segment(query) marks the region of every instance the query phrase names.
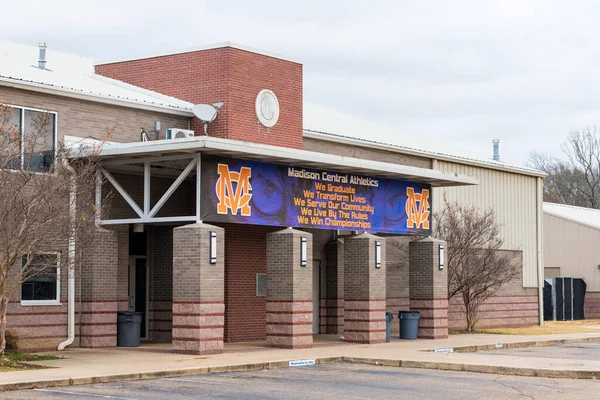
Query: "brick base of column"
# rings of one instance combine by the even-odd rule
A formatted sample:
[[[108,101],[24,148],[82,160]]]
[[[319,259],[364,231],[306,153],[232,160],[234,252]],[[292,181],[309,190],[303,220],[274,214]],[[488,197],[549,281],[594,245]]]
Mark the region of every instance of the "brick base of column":
[[[384,343],[386,338],[386,322],[385,318],[386,304],[386,299],[380,299],[376,300],[344,300],[344,342],[369,344]]]
[[[448,299],[414,299],[410,298],[410,309],[413,310],[420,311],[420,316],[418,338],[423,339],[441,339],[448,338]]]
[[[216,301],[173,301],[172,326],[172,352],[179,354],[201,355],[222,353],[224,349],[223,337],[224,329],[224,303]]]
[[[313,305],[312,300],[296,301],[279,300],[277,301],[267,301],[266,308],[266,341],[268,347],[289,349],[312,348],[313,342]]]
[[[81,330],[80,347],[90,348],[107,347],[113,347],[117,346],[117,322],[118,300],[97,300],[93,301],[81,301],[81,315],[80,324]]]
[[[326,329],[325,333],[330,334],[342,334],[344,331],[344,299],[326,299],[326,310],[327,314],[326,321]]]

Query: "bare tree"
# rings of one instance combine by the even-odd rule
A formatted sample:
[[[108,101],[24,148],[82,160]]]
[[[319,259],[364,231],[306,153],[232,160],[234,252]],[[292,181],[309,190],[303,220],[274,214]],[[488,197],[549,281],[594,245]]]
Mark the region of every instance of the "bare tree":
[[[594,208],[600,208],[600,131],[595,127],[571,131],[562,145],[562,149],[566,159],[564,160],[534,152],[530,154],[528,165],[547,173],[548,177],[544,178],[544,201]]]
[[[444,199],[445,205],[442,211],[433,215],[433,236],[447,242],[448,300],[456,296],[461,296],[465,308],[466,328],[469,332],[473,331],[482,314],[481,305],[496,293],[502,286],[520,275],[520,267],[515,261],[514,253],[500,251],[503,241],[500,231],[500,226],[497,222],[493,210],[481,211],[478,207],[451,203]]]
[[[26,113],[0,104],[0,352],[1,356],[6,348],[7,313],[10,300],[42,298],[60,284],[60,279],[56,279],[57,264],[73,266],[76,255],[69,243],[76,243],[82,247],[91,240],[94,232],[94,183],[98,149],[85,148],[87,157],[75,157],[74,150],[55,143],[54,134],[54,115],[35,111]]]

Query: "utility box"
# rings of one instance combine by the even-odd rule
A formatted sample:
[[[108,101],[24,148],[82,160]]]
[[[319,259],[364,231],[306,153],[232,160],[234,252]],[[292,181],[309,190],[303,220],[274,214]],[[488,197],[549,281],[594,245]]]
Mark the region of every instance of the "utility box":
[[[544,306],[544,320],[566,321],[571,320],[582,320],[585,318],[584,313],[584,305],[586,288],[587,286],[584,280],[580,278],[562,277],[545,279],[544,284],[543,296]]]

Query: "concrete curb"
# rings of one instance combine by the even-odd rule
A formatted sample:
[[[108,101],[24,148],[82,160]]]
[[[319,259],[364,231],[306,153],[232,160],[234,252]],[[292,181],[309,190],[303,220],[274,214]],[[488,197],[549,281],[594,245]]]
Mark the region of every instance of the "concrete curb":
[[[103,383],[176,377],[215,373],[238,372],[286,368],[293,359],[259,363],[239,364],[210,367],[196,367],[181,369],[124,374],[120,374],[75,378],[61,378],[50,380],[45,380],[0,384],[0,392],[41,388]],[[492,374],[537,377],[577,379],[600,379],[600,371],[568,370],[559,370],[539,368],[504,367],[500,366],[443,362],[404,360],[379,359],[363,357],[353,357],[341,356],[339,357],[327,357],[314,359],[316,364],[332,364],[342,362],[351,362],[372,365],[457,371],[488,373]],[[503,348],[513,348],[538,347],[559,344],[579,343],[600,340],[600,336],[587,338],[565,339],[555,339],[508,343],[501,343]],[[472,352],[498,349],[496,344],[491,345],[465,346],[452,348],[454,352]],[[423,352],[432,352],[436,349],[430,349]]]
[[[119,374],[99,376],[74,378],[63,378],[51,380],[45,380],[0,384],[0,392],[42,388],[104,383],[137,380],[142,380],[188,376],[215,373],[239,372],[252,371],[274,369],[288,368],[290,360],[283,360],[270,362],[230,365],[223,366],[190,368],[173,370],[157,371],[146,372],[127,374]],[[315,364],[330,364],[344,362],[343,357],[328,357],[324,358],[315,359]]]
[[[472,352],[492,350],[498,350],[506,348],[515,348],[538,347],[560,344],[580,343],[600,340],[600,336],[596,337],[569,339],[555,339],[532,341],[505,343],[500,342],[497,344],[484,345],[468,346],[454,347],[452,352]],[[424,350],[431,352],[435,351],[435,348],[430,350]],[[501,345],[501,347],[497,347],[497,345]]]
[[[560,370],[537,368],[526,368],[468,364],[454,363],[406,360],[375,359],[355,357],[344,357],[344,361],[381,366],[432,369],[454,371],[474,372],[491,374],[536,377],[572,379],[600,379],[600,370],[594,371]]]

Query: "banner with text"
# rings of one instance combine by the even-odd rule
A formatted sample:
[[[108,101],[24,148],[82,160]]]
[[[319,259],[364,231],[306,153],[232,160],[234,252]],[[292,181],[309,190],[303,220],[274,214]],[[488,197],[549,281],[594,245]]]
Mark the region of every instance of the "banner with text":
[[[202,160],[201,181],[202,196],[201,201],[202,219],[207,222],[227,222],[236,223],[358,231],[380,232],[402,234],[428,234],[430,227],[430,185],[396,180],[259,162],[218,157],[204,156]]]

